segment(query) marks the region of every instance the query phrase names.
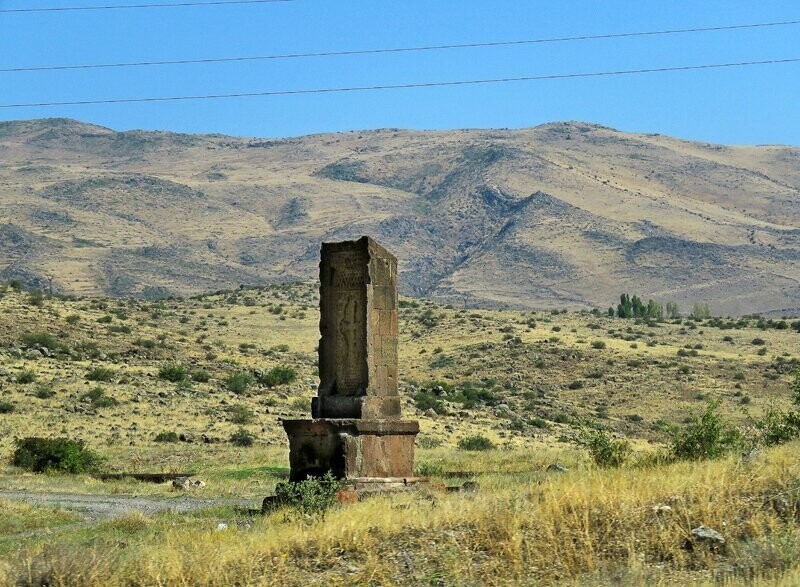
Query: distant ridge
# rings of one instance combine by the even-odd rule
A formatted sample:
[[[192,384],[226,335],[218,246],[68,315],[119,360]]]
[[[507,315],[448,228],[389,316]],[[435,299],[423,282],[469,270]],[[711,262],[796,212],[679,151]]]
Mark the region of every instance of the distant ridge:
[[[789,146],[734,147],[687,141],[656,134],[631,134],[584,122],[551,123],[523,130],[416,131],[393,129],[316,135],[283,139],[262,139],[149,131],[120,132],[69,118],[0,122],[0,280],[18,279],[43,286],[51,276],[55,289],[68,293],[147,296],[184,295],[251,284],[315,278],[319,243],[371,234],[401,258],[401,291],[459,305],[505,305],[524,308],[607,307],[624,291],[689,307],[695,301],[708,302],[716,314],[800,314],[800,148]]]

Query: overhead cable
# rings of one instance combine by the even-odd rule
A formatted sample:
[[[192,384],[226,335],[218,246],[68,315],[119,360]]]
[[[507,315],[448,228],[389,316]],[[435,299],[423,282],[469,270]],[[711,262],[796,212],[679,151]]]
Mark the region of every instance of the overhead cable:
[[[470,80],[426,82],[381,85],[341,87],[228,93],[153,97],[79,100],[51,102],[0,104],[0,108],[20,108],[132,103],[160,102],[238,98],[352,92],[458,86],[548,80],[601,77],[697,70],[704,70],[775,64],[800,63],[800,58],[787,58],[756,61],[693,65],[625,70],[528,76]]]
[[[800,24],[800,20],[720,26],[661,30],[545,38],[521,40],[496,41],[404,47],[316,52],[305,52],[265,55],[169,60],[158,60],[126,62],[87,64],[0,68],[0,73],[90,69],[136,67],[240,62],[324,57],[429,51],[536,44],[569,42],[608,39],[724,31],[795,25]]]

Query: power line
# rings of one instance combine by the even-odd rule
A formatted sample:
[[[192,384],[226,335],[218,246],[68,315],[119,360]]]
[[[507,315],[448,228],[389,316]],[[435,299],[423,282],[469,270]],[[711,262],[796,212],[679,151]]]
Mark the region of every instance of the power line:
[[[166,8],[183,7],[195,7],[250,4],[265,4],[283,2],[291,2],[295,0],[215,0],[204,2],[188,2],[145,4],[112,5],[90,6],[54,7],[30,8],[8,9],[0,9],[0,14],[5,13],[30,13],[53,12],[109,10],[120,9]]]
[[[603,34],[521,40],[483,42],[391,48],[279,54],[274,55],[172,60],[112,63],[27,67],[0,68],[0,73],[112,68],[219,63],[323,57],[411,52],[522,45],[636,37],[722,31],[795,25],[800,24],[800,20],[721,26]]]
[[[800,63],[800,58],[783,59],[681,66],[626,70],[545,75],[472,80],[409,83],[402,84],[288,90],[281,90],[217,94],[135,98],[105,99],[51,102],[8,104],[0,104],[0,108],[18,108],[64,106],[110,104],[202,100],[234,98],[313,94],[349,92],[387,90],[489,84],[545,80],[584,78],[653,73],[740,67],[773,64]]]

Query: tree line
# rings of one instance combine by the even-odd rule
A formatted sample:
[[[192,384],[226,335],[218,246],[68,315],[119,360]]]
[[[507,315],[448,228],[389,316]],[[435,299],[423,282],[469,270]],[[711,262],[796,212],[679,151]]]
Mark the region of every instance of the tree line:
[[[665,305],[650,299],[645,303],[636,293],[632,296],[624,292],[620,297],[620,301],[615,309],[612,305],[608,310],[608,315],[623,318],[639,318],[651,320],[676,319],[682,317],[680,308],[676,302],[667,302]],[[698,302],[693,305],[690,317],[695,318],[711,318],[711,313],[708,304],[703,302]]]

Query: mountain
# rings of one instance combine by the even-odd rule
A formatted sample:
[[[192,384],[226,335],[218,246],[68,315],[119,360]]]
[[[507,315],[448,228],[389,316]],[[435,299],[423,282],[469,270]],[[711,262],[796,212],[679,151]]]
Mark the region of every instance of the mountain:
[[[316,278],[319,243],[371,234],[400,258],[402,293],[459,305],[506,305],[521,308],[608,307],[625,291],[690,308],[693,302],[707,302],[715,314],[800,314],[800,148],[788,146],[737,147],[687,141],[655,134],[632,134],[582,122],[553,123],[522,130],[417,131],[389,129],[269,139],[143,131],[122,132],[65,118],[0,123],[0,280],[18,279],[66,293],[123,296],[185,295],[234,286]]]

